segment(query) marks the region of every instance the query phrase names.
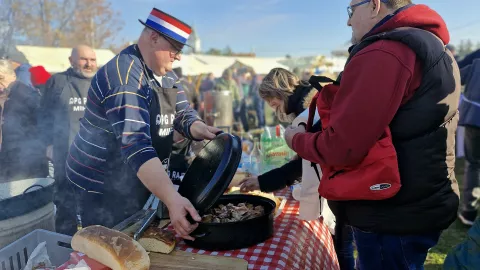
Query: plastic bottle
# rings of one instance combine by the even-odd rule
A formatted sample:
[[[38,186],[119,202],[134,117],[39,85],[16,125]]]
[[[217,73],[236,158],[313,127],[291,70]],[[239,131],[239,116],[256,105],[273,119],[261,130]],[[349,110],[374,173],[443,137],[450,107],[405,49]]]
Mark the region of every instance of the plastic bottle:
[[[255,175],[259,175],[262,171],[262,154],[258,140],[259,139],[255,139],[253,149],[250,155],[249,173]]]
[[[283,137],[284,133],[284,129],[282,125],[277,125],[271,129],[273,134],[270,140],[269,146],[270,148],[266,151],[263,152],[264,156],[263,160],[265,163],[264,167],[266,171],[274,169],[282,166],[286,163],[291,159],[291,152]]]
[[[250,163],[250,157],[247,153],[243,152],[242,153],[241,160],[238,167],[238,171],[241,172],[245,172],[245,173],[249,171]]]
[[[260,146],[263,152],[270,150],[271,146],[272,135],[271,134],[270,129],[269,127],[265,127],[263,132],[261,136],[261,144]]]
[[[269,127],[265,127],[264,130],[264,131],[261,136],[261,142],[260,140],[261,145],[260,145],[262,153],[263,153],[262,159],[264,163],[263,170],[262,172],[265,172],[270,170],[270,167],[268,163],[267,158],[265,155],[272,149],[272,135]]]

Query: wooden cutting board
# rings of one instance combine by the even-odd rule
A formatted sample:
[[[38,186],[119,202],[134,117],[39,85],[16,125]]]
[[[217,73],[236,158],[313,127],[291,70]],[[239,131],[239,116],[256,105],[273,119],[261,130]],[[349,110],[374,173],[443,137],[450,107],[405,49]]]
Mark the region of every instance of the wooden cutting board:
[[[169,254],[149,253],[151,262],[150,270],[171,269],[191,269],[198,270],[196,269],[215,270],[246,270],[248,267],[248,262],[245,260],[237,258],[218,256],[200,255],[176,250]]]

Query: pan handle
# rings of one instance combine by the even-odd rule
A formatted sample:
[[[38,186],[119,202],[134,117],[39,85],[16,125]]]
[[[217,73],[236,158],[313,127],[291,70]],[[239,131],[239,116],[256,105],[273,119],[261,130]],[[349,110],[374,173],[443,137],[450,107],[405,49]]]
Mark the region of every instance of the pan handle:
[[[27,193],[29,190],[35,187],[38,187],[43,188],[45,187],[39,184],[35,184],[31,186],[24,190],[23,194]]]
[[[196,232],[196,230],[193,232],[192,232],[191,236],[195,238],[199,238],[204,237],[210,234],[210,231],[200,232]],[[195,224],[199,222],[194,221],[190,214],[187,214],[186,218],[191,224]],[[196,234],[193,234],[194,233]]]
[[[188,222],[189,220],[190,224],[196,224],[197,222],[193,219],[191,215],[187,213],[186,218]]]
[[[208,236],[210,233],[210,231],[205,231],[207,232],[202,232],[195,234],[190,235],[194,238],[200,238]]]

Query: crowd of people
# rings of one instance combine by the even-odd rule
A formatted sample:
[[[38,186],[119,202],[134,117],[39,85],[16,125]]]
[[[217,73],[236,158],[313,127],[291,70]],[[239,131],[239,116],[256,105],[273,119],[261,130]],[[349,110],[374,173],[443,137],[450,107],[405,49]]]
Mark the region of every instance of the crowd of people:
[[[255,73],[251,68],[244,67],[242,68],[230,68],[225,70],[220,78],[215,78],[213,73],[208,73],[200,83],[198,90],[192,87],[184,87],[187,89],[193,89],[188,92],[195,94],[198,93],[198,98],[192,98],[191,101],[194,106],[199,112],[203,112],[204,108],[204,93],[208,91],[227,91],[231,92],[233,101],[234,121],[241,125],[236,126],[236,130],[247,132],[252,129],[265,127],[265,102],[258,96],[258,88],[262,80],[263,76]],[[253,118],[253,120],[248,121]]]
[[[336,253],[341,269],[423,269],[428,251],[437,244],[442,233],[457,219],[472,227],[469,240],[452,250],[444,264],[451,269],[464,269],[480,259],[479,247],[474,243],[480,234],[474,189],[480,186],[480,58],[478,51],[460,60],[455,56],[446,24],[439,14],[425,5],[415,5],[409,0],[352,0],[348,8],[348,24],[352,29],[352,45],[344,71],[336,78],[312,76],[277,68],[264,76],[246,68],[228,68],[219,79],[211,73],[193,80],[172,68],[172,62],[181,60],[181,51],[191,30],[190,26],[155,8],[146,20],[138,42],[126,48],[103,67],[98,67],[94,50],[84,44],[72,49],[69,70],[51,75],[41,67],[32,67],[14,51],[4,53],[9,58],[0,60],[0,182],[49,176],[48,162],[53,165],[55,179],[56,231],[72,236],[79,226],[98,225],[112,227],[142,207],[151,192],[168,207],[172,224],[179,235],[187,239],[196,226],[185,219],[187,212],[198,222],[200,217],[189,201],[178,194],[164,168],[179,141],[200,141],[214,138],[219,129],[205,124],[202,120],[204,94],[209,91],[231,91],[235,121],[243,131],[265,126],[265,104],[271,107],[280,121],[292,124],[285,130],[285,141],[297,154],[296,158],[285,165],[259,176],[249,176],[240,183],[243,191],[261,190],[267,192],[279,191],[301,178],[305,200],[300,203],[301,218],[314,219],[322,215],[325,222],[331,221]],[[455,176],[455,137],[458,124],[465,127],[466,174],[461,193]],[[174,30],[162,28],[157,22],[168,19]],[[250,114],[257,118],[253,127],[249,120]],[[359,253],[354,260],[354,246]]]

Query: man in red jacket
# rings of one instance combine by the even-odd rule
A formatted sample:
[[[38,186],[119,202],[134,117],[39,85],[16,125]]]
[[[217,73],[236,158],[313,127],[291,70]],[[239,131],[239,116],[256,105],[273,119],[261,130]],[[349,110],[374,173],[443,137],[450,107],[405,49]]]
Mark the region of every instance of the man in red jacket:
[[[452,55],[444,46],[449,43],[449,32],[443,19],[426,5],[414,5],[410,0],[352,0],[348,9],[348,26],[352,27],[352,46],[349,59],[342,74],[337,81],[339,85],[330,107],[328,124],[318,133],[306,133],[303,126],[286,129],[285,138],[290,147],[303,158],[318,164],[338,169],[334,174],[323,176],[322,181],[333,181],[341,174],[343,179],[349,175],[357,175],[352,181],[361,181],[364,176],[381,175],[382,168],[375,166],[359,166],[375,144],[386,136],[391,136],[384,131],[389,128],[397,157],[401,186],[397,194],[388,199],[348,201],[344,200],[328,201],[337,218],[341,218],[353,229],[361,269],[422,269],[429,248],[437,244],[440,235],[455,219],[458,206],[458,186],[454,175],[455,154],[455,132],[458,121],[458,104],[460,92],[459,70]],[[376,156],[383,156],[380,149]]]

